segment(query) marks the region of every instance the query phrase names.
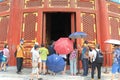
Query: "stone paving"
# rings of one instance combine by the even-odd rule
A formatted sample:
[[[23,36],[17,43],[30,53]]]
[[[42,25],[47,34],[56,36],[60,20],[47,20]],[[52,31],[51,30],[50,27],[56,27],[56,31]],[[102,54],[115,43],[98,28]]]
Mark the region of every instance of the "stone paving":
[[[31,68],[25,68],[21,71],[24,73],[20,74],[16,74],[16,67],[8,67],[7,71],[5,72],[1,71],[3,72],[0,72],[0,80],[29,80],[30,78]],[[43,80],[91,80],[90,76],[91,76],[89,72],[89,75],[86,77],[79,76],[82,74],[78,74],[77,76],[71,76],[68,70],[67,73],[65,75],[61,75],[61,73],[57,73],[56,75],[46,74],[48,75],[42,75],[38,76],[43,78]],[[108,69],[108,72],[110,73],[103,73],[104,72],[104,68],[102,68],[102,77],[101,80],[111,80],[111,72],[110,74],[111,68]],[[117,73],[114,80],[118,80],[118,75]],[[95,73],[95,80],[97,80],[97,76],[96,78],[97,75]],[[33,79],[36,80],[38,79]]]

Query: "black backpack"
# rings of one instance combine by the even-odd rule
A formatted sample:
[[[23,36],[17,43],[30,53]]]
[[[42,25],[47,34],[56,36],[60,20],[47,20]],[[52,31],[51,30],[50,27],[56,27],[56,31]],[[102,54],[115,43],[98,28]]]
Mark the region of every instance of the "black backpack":
[[[0,51],[0,56],[3,56],[3,51]]]
[[[18,56],[17,55],[17,48],[14,53],[14,57]]]
[[[102,52],[100,50],[98,51],[96,50],[97,53],[95,61],[97,63],[103,63],[104,59]]]

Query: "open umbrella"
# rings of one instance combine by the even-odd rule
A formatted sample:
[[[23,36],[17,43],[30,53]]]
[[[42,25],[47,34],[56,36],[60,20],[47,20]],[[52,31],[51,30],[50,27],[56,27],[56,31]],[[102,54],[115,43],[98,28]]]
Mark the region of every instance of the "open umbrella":
[[[110,44],[120,45],[120,40],[113,39],[109,39],[104,42]]]
[[[73,32],[75,33],[71,33],[69,36],[69,38],[75,38],[73,39],[79,38],[83,38],[87,36],[88,35],[84,32]]]
[[[65,63],[62,57],[55,54],[51,54],[53,55],[48,56],[48,58],[46,62],[48,69],[53,72],[57,73],[64,70],[65,64]]]
[[[73,41],[68,38],[61,38],[57,40],[54,45],[54,50],[55,48],[56,53],[61,54],[69,54],[72,50],[73,52]]]

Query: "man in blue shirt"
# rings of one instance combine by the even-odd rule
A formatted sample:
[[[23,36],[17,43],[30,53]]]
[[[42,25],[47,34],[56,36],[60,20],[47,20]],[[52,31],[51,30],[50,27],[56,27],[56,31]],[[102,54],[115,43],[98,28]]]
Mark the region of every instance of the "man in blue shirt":
[[[88,74],[88,41],[84,41],[84,43],[82,49],[82,58],[81,56],[83,70],[83,75],[81,76],[87,76]]]

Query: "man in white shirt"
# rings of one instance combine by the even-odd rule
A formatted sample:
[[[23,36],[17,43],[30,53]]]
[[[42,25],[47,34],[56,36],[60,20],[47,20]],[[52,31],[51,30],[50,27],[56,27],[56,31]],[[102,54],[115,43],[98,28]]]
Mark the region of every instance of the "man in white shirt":
[[[98,80],[102,79],[101,78],[101,69],[102,63],[98,63],[94,60],[96,60],[97,52],[98,51],[100,50],[100,45],[96,44],[95,46],[95,44],[91,47],[93,48],[89,47],[89,52],[90,60],[92,63],[92,69],[91,76],[92,80],[94,80],[94,73],[96,66],[97,68],[98,72],[97,70],[98,74]]]

